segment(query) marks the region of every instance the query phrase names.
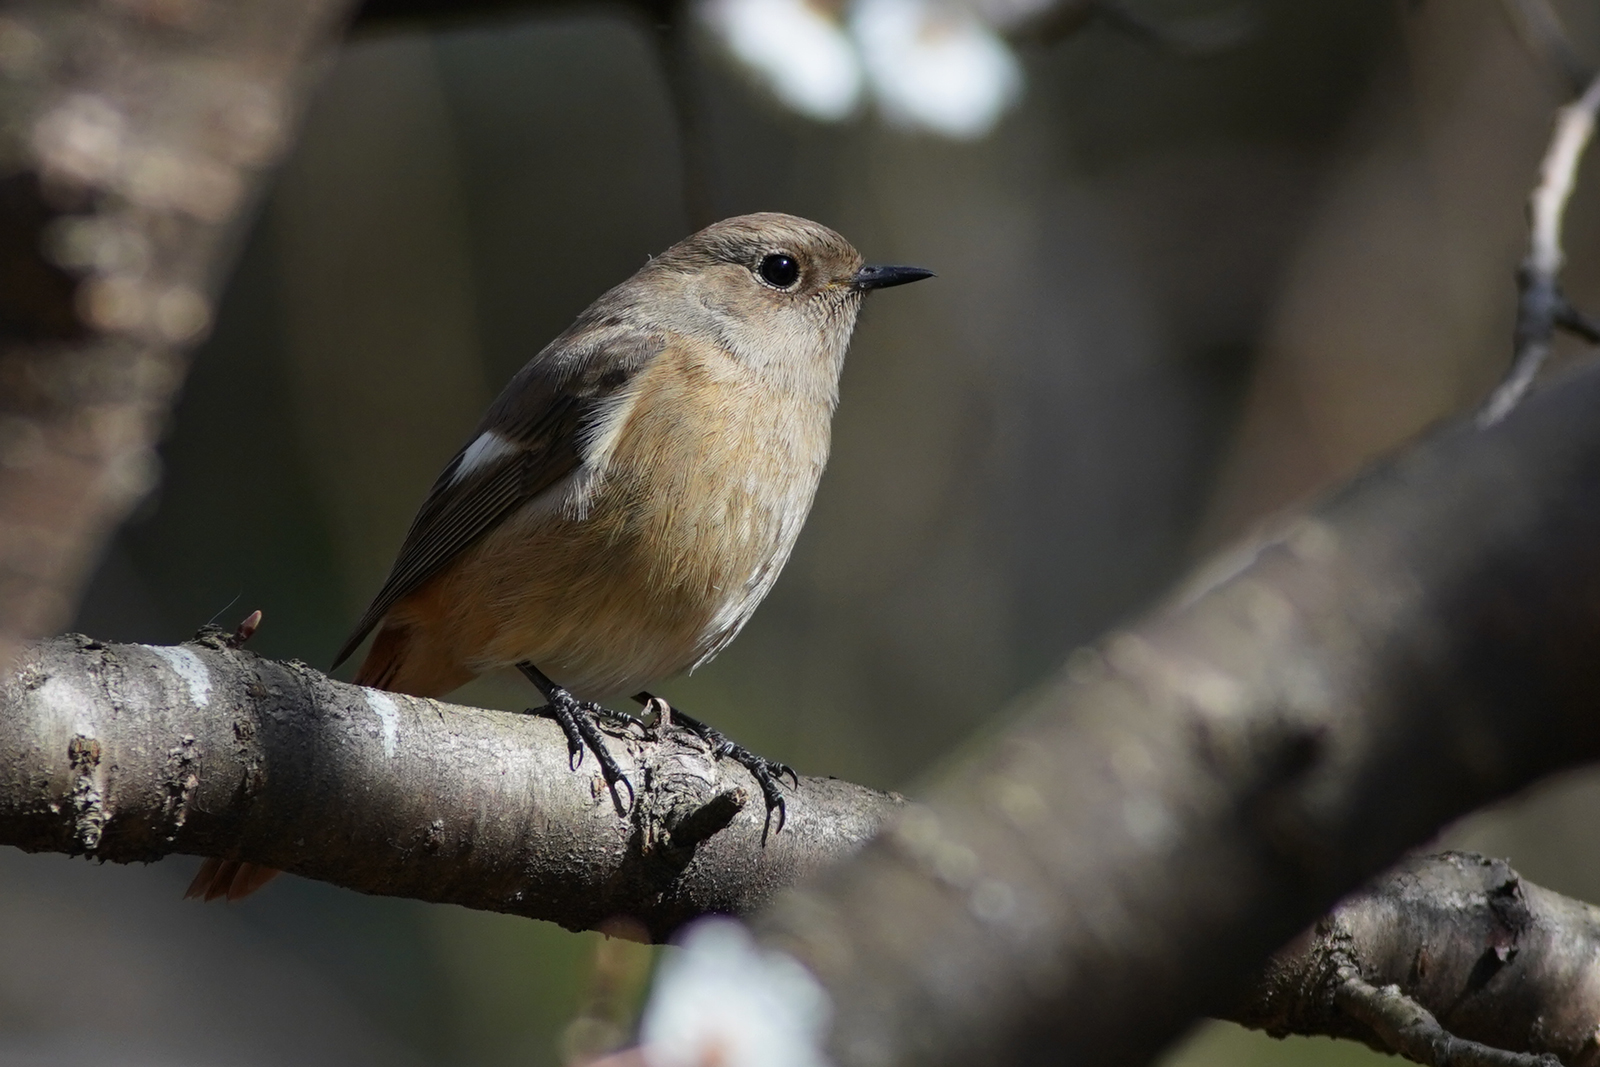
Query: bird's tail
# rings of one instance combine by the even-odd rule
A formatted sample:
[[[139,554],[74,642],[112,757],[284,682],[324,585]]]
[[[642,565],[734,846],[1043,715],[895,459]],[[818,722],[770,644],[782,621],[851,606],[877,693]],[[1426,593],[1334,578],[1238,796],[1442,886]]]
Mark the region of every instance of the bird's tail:
[[[354,679],[357,685],[420,696],[437,696],[445,694],[471,679],[472,673],[439,649],[413,626],[385,623],[380,628]],[[186,898],[239,900],[258,890],[279,873],[276,869],[244,861],[210,858],[205,861],[185,894]]]
[[[185,899],[202,899],[207,902],[220,898],[236,901],[250,895],[271,881],[281,871],[260,864],[212,857],[205,860],[185,893]],[[356,684],[387,690],[403,659],[404,641],[396,639],[401,632],[393,628],[386,628],[379,633],[355,677]]]
[[[386,621],[379,629],[354,678],[355,684],[420,697],[441,697],[471,680],[475,674],[453,656],[452,643],[441,640],[439,630],[418,623]]]
[[[231,901],[240,899],[256,891],[281,872],[276,869],[249,862],[222,859],[213,857],[205,860],[185,893],[185,899],[201,898],[207,902],[224,896]]]
[[[396,691],[395,681],[407,659],[409,628],[392,625],[385,625],[380,628],[353,679],[355,684],[383,690]]]

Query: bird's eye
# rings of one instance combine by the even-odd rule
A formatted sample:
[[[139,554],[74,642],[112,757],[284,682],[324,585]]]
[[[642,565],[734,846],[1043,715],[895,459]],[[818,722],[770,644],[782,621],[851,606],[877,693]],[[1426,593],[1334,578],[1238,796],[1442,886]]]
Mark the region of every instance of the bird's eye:
[[[799,276],[800,270],[799,265],[793,257],[783,253],[773,253],[764,257],[758,266],[758,272],[763,280],[780,289],[788,288],[795,283]]]

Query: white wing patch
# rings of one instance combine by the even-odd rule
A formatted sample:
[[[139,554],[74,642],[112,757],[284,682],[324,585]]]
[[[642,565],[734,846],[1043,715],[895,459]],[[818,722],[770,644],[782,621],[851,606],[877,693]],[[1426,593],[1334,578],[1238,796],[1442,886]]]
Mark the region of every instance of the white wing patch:
[[[640,389],[637,383],[602,400],[579,434],[583,459],[579,468],[551,489],[560,488],[559,494],[549,490],[542,495],[559,502],[559,506],[568,518],[578,521],[587,520],[589,506],[605,475],[611,458],[640,396]]]
[[[633,412],[641,391],[636,380],[633,385],[601,400],[582,434],[584,462],[598,471],[604,470]]]
[[[492,431],[485,431],[468,446],[451,478],[451,484],[459,483],[463,478],[503,457],[519,450],[519,446],[509,441]]]

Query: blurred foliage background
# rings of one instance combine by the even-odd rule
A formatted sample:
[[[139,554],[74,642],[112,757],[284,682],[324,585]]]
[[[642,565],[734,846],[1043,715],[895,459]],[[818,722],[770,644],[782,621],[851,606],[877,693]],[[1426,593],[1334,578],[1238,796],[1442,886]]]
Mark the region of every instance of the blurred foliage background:
[[[1235,47],[1199,57],[1153,47],[1104,27],[1021,47],[1026,96],[989,137],[961,143],[889,128],[870,116],[824,126],[785,111],[696,33],[665,34],[634,12],[594,4],[528,9],[470,23],[367,25],[322,85],[298,148],[262,209],[164,446],[164,484],[108,553],[76,626],[100,638],[167,642],[263,608],[256,652],[324,664],[382,577],[415,505],[502,382],[595,296],[703,221],[750,210],[787,210],[835,225],[872,260],[926,264],[940,279],[871,301],[845,371],[832,463],[792,563],[743,636],[715,664],[663,691],[757,750],[811,772],[907,790],[1081,643],[1145,608],[1199,555],[1482,396],[1506,365],[1525,198],[1563,85],[1519,44],[1496,0],[1251,0],[1253,31]],[[359,895],[290,877],[234,907],[179,901],[197,860],[115,869],[0,851],[0,1063],[28,1065],[372,1064],[483,1067],[559,1065],[628,1012],[650,951],[513,918]],[[1600,778],[1581,774],[1454,827],[1445,840],[1507,856],[1533,880],[1600,902]],[[1376,1054],[1328,1041],[1283,1041],[1207,1024],[1167,1064],[1358,1064]],[[1569,220],[1569,294],[1600,310],[1600,199],[1581,187]],[[460,701],[517,709],[534,695],[515,679],[489,678],[460,692]],[[1600,43],[1600,8],[1563,5],[1576,41]],[[1218,0],[1140,0],[1154,17],[1215,11]]]

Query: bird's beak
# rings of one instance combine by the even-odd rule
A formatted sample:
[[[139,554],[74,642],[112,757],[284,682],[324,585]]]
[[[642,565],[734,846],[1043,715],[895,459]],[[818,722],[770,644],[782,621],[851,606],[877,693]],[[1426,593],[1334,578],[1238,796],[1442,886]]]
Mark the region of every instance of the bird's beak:
[[[856,290],[867,291],[906,284],[934,276],[934,272],[923,268],[904,266],[871,265],[862,267],[853,277],[852,284]]]

